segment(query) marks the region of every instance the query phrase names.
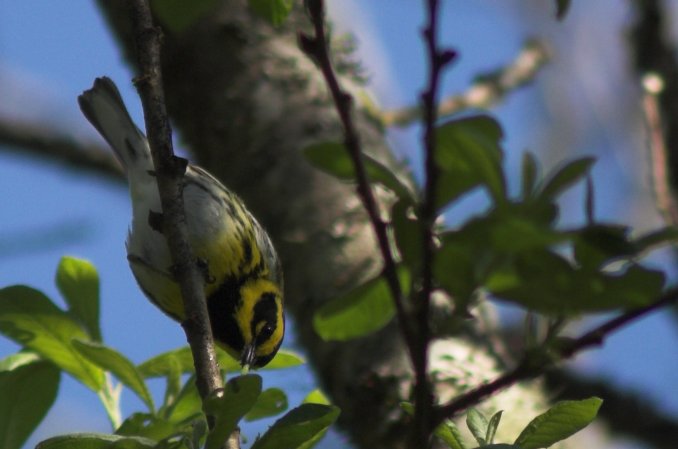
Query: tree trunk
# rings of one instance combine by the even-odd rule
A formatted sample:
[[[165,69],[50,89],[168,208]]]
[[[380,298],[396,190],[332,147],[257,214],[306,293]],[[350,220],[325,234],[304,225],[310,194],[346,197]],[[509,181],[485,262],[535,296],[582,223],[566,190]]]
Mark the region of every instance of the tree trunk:
[[[396,322],[368,337],[345,343],[323,343],[312,329],[313,312],[322,304],[378,272],[380,264],[373,234],[353,187],[316,171],[304,159],[300,150],[312,142],[342,139],[336,112],[318,70],[297,47],[296,32],[308,26],[303,10],[297,7],[284,25],[275,29],[253,14],[244,1],[226,0],[184,32],[175,35],[166,30],[164,41],[163,67],[168,108],[182,143],[191,149],[193,160],[206,168],[239,194],[269,231],[282,258],[285,273],[286,309],[318,379],[331,400],[342,409],[340,424],[357,446],[371,449],[403,447],[407,419],[397,404],[409,397],[412,378],[407,356]],[[444,399],[497,375],[498,364],[484,347],[461,335],[440,340],[433,346],[431,360],[438,391]],[[502,406],[492,403],[488,409],[507,409],[506,417],[499,429],[514,438],[518,433],[511,420],[524,424],[544,408],[540,393],[518,386],[504,396],[510,401]],[[98,1],[130,62],[135,62],[125,2]],[[365,149],[394,165],[380,126],[358,110],[356,117]],[[344,71],[344,87],[358,86],[357,78]]]

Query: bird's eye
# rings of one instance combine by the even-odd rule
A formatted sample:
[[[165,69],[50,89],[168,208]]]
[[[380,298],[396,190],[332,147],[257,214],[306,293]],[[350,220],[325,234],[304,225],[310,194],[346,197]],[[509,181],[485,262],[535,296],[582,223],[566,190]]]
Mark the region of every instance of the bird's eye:
[[[259,335],[259,339],[265,340],[267,339],[273,334],[274,330],[273,326],[267,324],[262,327],[260,332]]]

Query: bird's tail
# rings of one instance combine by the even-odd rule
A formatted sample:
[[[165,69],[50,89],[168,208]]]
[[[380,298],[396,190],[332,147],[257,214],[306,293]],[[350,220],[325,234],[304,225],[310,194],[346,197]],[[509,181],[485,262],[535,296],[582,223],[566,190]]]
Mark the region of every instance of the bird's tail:
[[[93,87],[83,92],[78,98],[79,105],[84,115],[110,145],[121,163],[126,169],[130,182],[139,181],[147,178],[153,169],[153,163],[147,139],[132,120],[125,106],[121,96],[114,82],[109,77],[99,77],[94,82]]]

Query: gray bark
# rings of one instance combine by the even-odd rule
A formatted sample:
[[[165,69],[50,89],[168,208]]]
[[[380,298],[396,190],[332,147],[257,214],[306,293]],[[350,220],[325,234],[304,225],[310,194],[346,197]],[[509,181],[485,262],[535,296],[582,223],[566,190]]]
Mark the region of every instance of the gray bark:
[[[303,158],[300,150],[312,142],[341,139],[336,111],[316,68],[296,47],[296,31],[308,25],[299,7],[282,27],[276,30],[250,12],[244,1],[226,0],[182,34],[165,36],[163,62],[168,108],[181,140],[192,152],[192,159],[212,172],[241,196],[270,233],[282,258],[285,273],[286,309],[295,322],[295,330],[326,393],[342,410],[339,424],[357,446],[367,448],[403,447],[406,419],[397,404],[408,399],[411,385],[411,371],[396,323],[371,336],[344,344],[322,342],[312,329],[312,316],[317,307],[377,272],[380,263],[373,235],[352,185],[342,183],[313,169]],[[460,335],[439,340],[433,347],[431,362],[440,396],[445,399],[496,375],[500,365],[483,347]],[[510,402],[489,404],[487,408],[507,410],[500,430],[514,438],[518,434],[510,419],[524,424],[544,408],[539,391],[520,387],[503,396]],[[124,2],[98,1],[131,64],[135,64]],[[359,111],[356,115],[365,149],[394,164],[379,126]],[[343,73],[345,86],[356,82],[349,73]]]

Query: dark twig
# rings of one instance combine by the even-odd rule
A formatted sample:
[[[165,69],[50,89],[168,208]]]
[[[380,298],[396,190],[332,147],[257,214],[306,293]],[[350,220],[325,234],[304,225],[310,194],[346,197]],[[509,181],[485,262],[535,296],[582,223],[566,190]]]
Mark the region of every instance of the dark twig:
[[[48,128],[41,123],[35,123],[23,121],[6,119],[0,119],[0,144],[9,149],[16,149],[19,154],[39,156],[77,168],[84,168],[118,181],[124,180],[124,173],[120,165],[111,153],[102,146],[94,144],[82,144],[69,136]]]
[[[422,236],[422,255],[421,288],[414,305],[417,325],[417,338],[414,350],[415,358],[414,365],[416,381],[415,386],[415,409],[412,447],[425,447],[432,428],[431,424],[433,405],[433,397],[427,373],[430,335],[429,319],[431,296],[433,289],[433,261],[435,252],[434,227],[437,216],[437,193],[439,170],[436,160],[436,134],[437,108],[440,82],[443,70],[457,56],[453,50],[439,48],[437,41],[439,10],[439,0],[428,0],[427,23],[423,33],[429,64],[429,71],[427,89],[422,93],[423,144],[425,156],[425,174],[424,197],[419,213]]]
[[[154,26],[149,6],[146,0],[130,0],[137,53],[141,74],[135,81],[143,105],[146,129],[151,147],[162,207],[162,228],[167,240],[184,302],[186,320],[183,324],[193,355],[196,372],[196,381],[201,397],[205,398],[223,386],[213,344],[213,340],[204,293],[204,277],[196,263],[188,241],[182,189],[186,160],[174,156],[172,147],[171,132],[165,107],[160,60],[160,30]]]
[[[446,117],[473,108],[487,108],[498,103],[506,97],[506,95],[531,82],[535,77],[539,70],[545,66],[550,57],[549,51],[543,43],[537,40],[531,40],[526,43],[521,51],[514,60],[505,66],[477,77],[475,82],[464,92],[444,98],[438,104],[437,113],[438,117]],[[420,119],[422,115],[421,105],[385,111],[371,111],[385,126],[407,126]]]
[[[605,339],[614,332],[648,314],[678,301],[678,287],[666,291],[656,302],[651,305],[624,313],[615,318],[608,321],[575,339],[563,341],[557,346],[548,348],[548,353],[537,357],[533,353],[526,355],[518,365],[512,370],[492,381],[455,398],[451,401],[436,408],[434,412],[433,424],[437,425],[491,396],[521,381],[534,378],[543,374],[556,363],[573,356],[587,348],[602,345]]]
[[[378,208],[365,167],[360,140],[352,116],[353,99],[349,93],[342,89],[336,76],[330,59],[325,28],[325,15],[324,2],[320,0],[308,0],[304,3],[314,28],[315,36],[299,33],[299,43],[302,50],[317,63],[325,79],[332,96],[344,130],[344,142],[352,160],[356,172],[357,192],[366,210],[375,233],[383,261],[382,273],[387,282],[393,296],[401,329],[408,347],[411,348],[414,338],[410,328],[402,291],[388,238],[386,223],[381,219]]]

